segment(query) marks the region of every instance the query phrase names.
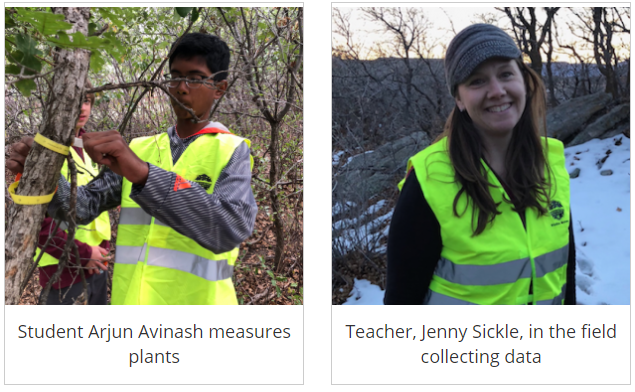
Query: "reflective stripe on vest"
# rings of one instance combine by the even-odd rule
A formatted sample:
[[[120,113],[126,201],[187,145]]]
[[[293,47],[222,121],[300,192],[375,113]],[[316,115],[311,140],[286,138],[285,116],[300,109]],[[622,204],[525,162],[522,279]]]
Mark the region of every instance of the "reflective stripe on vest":
[[[231,279],[238,252],[237,248],[221,254],[215,254],[201,246],[192,239],[182,235],[164,223],[146,213],[129,196],[133,184],[124,179],[122,189],[122,201],[113,284],[112,304],[238,304]],[[186,180],[197,182],[201,178],[208,194],[213,193],[215,183],[237,147],[246,140],[231,134],[204,134],[192,142],[174,165],[172,161],[168,133],[133,140],[130,147],[139,158],[167,171],[175,172]]]
[[[566,284],[562,286],[560,295],[551,300],[546,300],[538,301],[537,300],[536,305],[563,305],[564,303],[565,296],[566,290]]]
[[[210,281],[222,280],[231,278],[233,275],[234,266],[228,264],[227,260],[208,260],[196,255],[169,249],[166,249],[150,246],[149,249],[145,243],[143,247],[125,246],[121,246],[117,247],[117,263],[126,264],[135,264],[145,259],[146,250],[148,250],[148,265],[158,266],[183,271]]]
[[[75,240],[85,243],[90,246],[96,246],[100,244],[105,240],[110,240],[111,236],[110,219],[107,211],[103,211],[97,218],[87,225],[78,225],[75,234]],[[76,166],[77,172],[77,185],[82,186],[87,184],[98,174],[98,170],[88,155],[84,151],[84,160],[79,156],[73,148],[69,148]],[[38,264],[41,267],[58,264],[59,260],[44,252]],[[67,161],[65,159],[60,173],[70,181],[70,175]],[[65,231],[67,226],[66,222],[61,222],[59,228]],[[41,249],[37,248],[34,258],[36,261],[41,251]]]
[[[425,304],[430,305],[477,305],[474,303],[441,294],[435,291],[429,290],[427,297],[424,302]],[[566,284],[562,287],[560,295],[551,300],[547,300],[537,301],[535,305],[562,305],[564,301],[565,297],[566,288]]]
[[[148,214],[140,208],[122,208],[120,216],[119,224],[142,225],[150,225],[152,218],[152,216]],[[155,218],[154,224],[162,226],[170,226]]]
[[[119,222],[119,225],[150,225],[152,218],[152,216],[146,213],[143,209],[139,208],[128,208],[122,207],[121,210]]]
[[[435,275],[436,275],[450,282],[463,285],[473,285],[480,286],[513,283],[522,278],[532,278],[532,273],[530,259],[526,258],[520,259],[498,264],[490,265],[469,264],[465,265],[460,265],[441,257],[435,269]],[[566,246],[555,251],[539,256],[535,258],[536,268],[536,277],[540,278],[560,268],[566,264],[568,253],[568,244]]]
[[[550,204],[546,215],[540,216],[533,208],[525,211],[526,228],[517,212],[513,208],[497,178],[487,165],[482,161],[489,182],[495,186],[490,187],[490,193],[500,212],[480,235],[473,237],[472,204],[464,193],[459,199],[456,209],[460,216],[454,216],[453,201],[461,186],[454,180],[455,175],[447,149],[447,137],[409,159],[407,172],[413,168],[424,195],[440,224],[442,241],[441,257],[436,267],[425,304],[562,304],[566,282],[566,269],[569,245],[569,177],[564,164],[564,155],[562,142],[547,138],[546,156],[551,174]],[[530,286],[533,294],[529,294]]]

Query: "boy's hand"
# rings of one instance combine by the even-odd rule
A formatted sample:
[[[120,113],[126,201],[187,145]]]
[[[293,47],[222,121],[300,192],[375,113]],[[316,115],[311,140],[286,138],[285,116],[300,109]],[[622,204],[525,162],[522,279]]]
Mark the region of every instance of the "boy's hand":
[[[148,176],[149,170],[148,164],[137,157],[118,132],[113,130],[113,131],[86,133],[82,137],[84,148],[93,161],[107,166],[114,172],[124,177],[133,183],[143,185],[146,181]]]
[[[92,246],[92,251],[91,258],[88,262],[85,267],[88,271],[89,276],[95,273],[102,273],[99,270],[107,271],[107,267],[101,262],[106,262],[111,259],[108,257],[108,253],[105,249],[98,246]]]
[[[10,170],[14,174],[23,173],[25,161],[28,154],[32,146],[34,138],[25,136],[18,142],[12,144],[12,151],[6,163],[6,168]]]

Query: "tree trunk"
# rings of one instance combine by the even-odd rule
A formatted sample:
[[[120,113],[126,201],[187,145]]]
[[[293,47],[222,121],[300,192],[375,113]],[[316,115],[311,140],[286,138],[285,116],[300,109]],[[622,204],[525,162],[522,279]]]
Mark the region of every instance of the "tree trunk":
[[[55,64],[60,66],[54,73],[52,85],[44,115],[44,121],[40,128],[40,133],[53,141],[70,146],[75,123],[78,117],[89,64],[90,53],[85,50],[72,50],[58,49],[55,58]],[[13,203],[9,209],[7,231],[5,237],[5,304],[18,304],[20,297],[20,286],[32,261],[41,224],[48,204],[32,205],[21,205]],[[17,195],[43,195],[52,193],[55,189],[65,156],[34,143],[26,161],[23,176],[16,191]],[[64,15],[66,21],[74,25],[69,33],[80,32],[87,36],[90,11],[88,7],[56,7],[53,12]]]
[[[612,46],[612,24],[606,20],[606,9],[601,7],[593,7],[593,16],[594,28],[593,32],[594,48],[594,55],[598,69],[605,78],[606,81],[605,92],[611,94],[615,100],[617,97],[617,82],[612,63],[614,49]],[[606,31],[601,31],[603,26]]]
[[[276,272],[280,272],[283,261],[283,257],[285,245],[284,232],[284,223],[281,215],[282,213],[278,199],[278,188],[277,184],[279,175],[278,173],[279,147],[278,145],[280,122],[270,122],[271,130],[271,140],[269,150],[271,160],[269,176],[269,183],[271,187],[270,192],[270,197],[273,214],[274,231],[276,236],[276,245],[274,259],[274,264]]]
[[[547,76],[547,80],[549,92],[550,107],[556,107],[559,103],[555,95],[555,85],[553,77],[552,66],[553,45],[552,34],[552,29],[550,28],[547,33],[548,35],[548,48],[546,52],[547,56],[547,62],[546,66]]]

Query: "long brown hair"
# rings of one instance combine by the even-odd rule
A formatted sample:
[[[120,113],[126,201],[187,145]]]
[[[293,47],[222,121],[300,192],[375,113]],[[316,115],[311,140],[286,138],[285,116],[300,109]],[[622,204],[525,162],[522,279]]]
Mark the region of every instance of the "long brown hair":
[[[546,116],[545,87],[540,77],[519,59],[516,59],[524,79],[527,92],[527,104],[519,121],[514,128],[505,159],[507,176],[503,179],[516,199],[515,211],[522,213],[525,209],[533,207],[542,215],[548,212],[544,205],[548,205],[551,175],[550,170],[545,171],[547,141],[540,136],[546,136]],[[454,199],[453,210],[456,217],[466,212],[457,213],[457,204],[461,195],[465,192],[473,204],[472,217],[473,236],[482,233],[486,227],[500,212],[489,191],[489,187],[495,187],[487,179],[487,172],[481,160],[483,156],[484,148],[480,135],[466,111],[462,112],[455,106],[447,121],[443,132],[437,140],[448,136],[449,155],[455,171],[455,179],[462,186]],[[544,146],[540,141],[544,140]]]

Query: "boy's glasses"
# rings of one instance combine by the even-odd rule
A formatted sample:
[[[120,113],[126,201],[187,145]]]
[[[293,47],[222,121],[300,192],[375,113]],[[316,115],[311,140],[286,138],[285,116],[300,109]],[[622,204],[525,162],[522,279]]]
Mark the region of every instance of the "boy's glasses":
[[[214,81],[210,79],[212,79],[214,75],[207,77],[203,77],[199,75],[193,75],[186,78],[173,76],[170,74],[164,74],[164,78],[167,82],[168,88],[176,88],[181,81],[185,81],[186,85],[189,89],[197,89],[201,87],[205,82],[209,83]]]

